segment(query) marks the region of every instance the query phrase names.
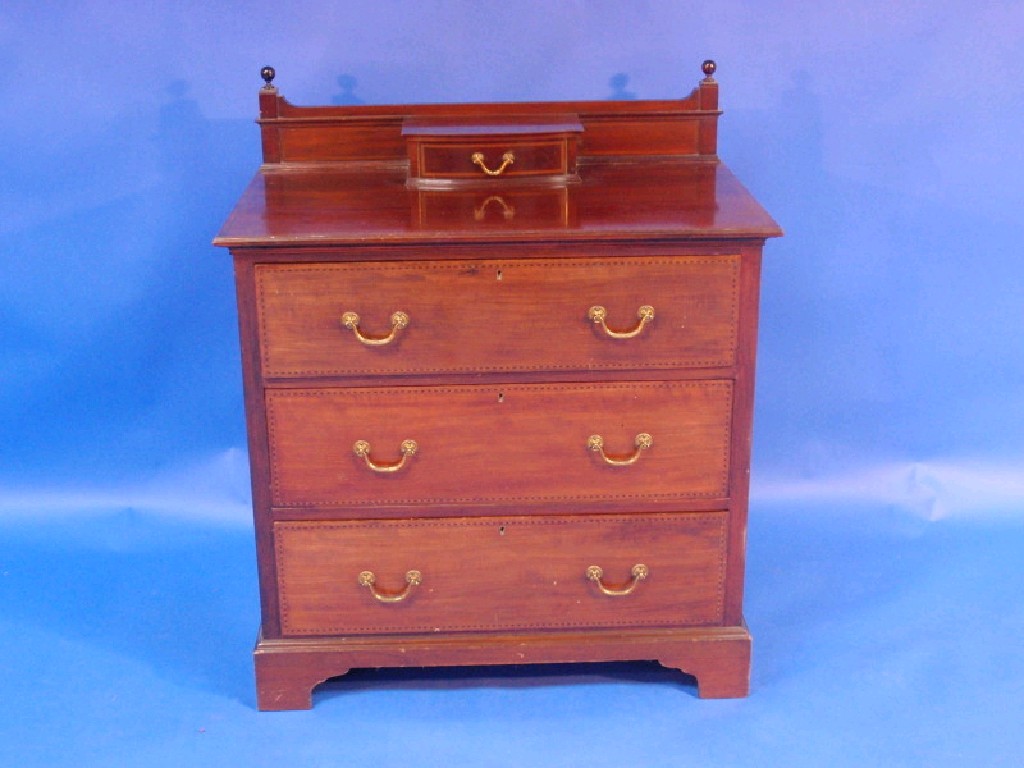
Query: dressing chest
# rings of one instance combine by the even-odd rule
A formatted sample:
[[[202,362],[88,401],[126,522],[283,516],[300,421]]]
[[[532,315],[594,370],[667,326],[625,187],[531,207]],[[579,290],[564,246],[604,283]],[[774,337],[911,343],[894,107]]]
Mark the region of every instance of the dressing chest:
[[[262,613],[254,657],[260,709],[309,708],[314,685],[354,668],[652,659],[695,676],[702,697],[737,697],[749,691],[750,636],[741,616],[760,264],[763,244],[781,230],[717,158],[718,86],[709,60],[702,81],[682,100],[331,107],[295,107],[279,94],[269,67],[259,97],[263,164],[215,241],[233,254],[236,274]]]

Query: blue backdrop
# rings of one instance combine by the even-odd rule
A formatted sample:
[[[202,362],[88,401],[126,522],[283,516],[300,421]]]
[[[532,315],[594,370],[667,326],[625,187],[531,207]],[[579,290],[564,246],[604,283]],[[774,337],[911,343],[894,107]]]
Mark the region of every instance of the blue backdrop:
[[[0,9],[3,116],[0,123],[0,666],[0,755],[11,764],[81,764],[216,765],[292,753],[298,766],[357,754],[384,764],[404,756],[389,727],[441,756],[479,764],[645,764],[1021,764],[1024,669],[1008,640],[1024,631],[1019,556],[1024,539],[1024,262],[1018,255],[1024,236],[1024,7],[1018,2],[851,3],[556,0],[200,3],[7,2]],[[678,692],[675,677],[637,668],[417,675],[395,673],[334,691],[313,714],[256,716],[247,657],[257,618],[233,285],[228,255],[209,243],[259,162],[256,104],[260,66],[273,64],[282,94],[299,104],[672,97],[690,92],[704,57],[716,58],[721,92],[720,153],[788,233],[766,247],[755,435],[748,615],[757,643],[753,698],[736,704],[699,702]],[[628,736],[611,732],[582,703],[594,695],[615,712],[650,697],[666,709]],[[346,730],[363,706],[376,718],[371,734]],[[553,720],[537,723],[530,711],[551,707]]]

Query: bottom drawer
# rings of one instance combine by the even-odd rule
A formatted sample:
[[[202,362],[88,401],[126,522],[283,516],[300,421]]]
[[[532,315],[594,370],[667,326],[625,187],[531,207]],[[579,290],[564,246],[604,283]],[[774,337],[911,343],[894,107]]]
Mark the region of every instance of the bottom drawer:
[[[287,636],[483,630],[645,626],[686,626],[715,624],[722,620],[725,567],[726,512],[620,516],[587,516],[425,519],[364,521],[287,521],[274,524],[282,631]]]

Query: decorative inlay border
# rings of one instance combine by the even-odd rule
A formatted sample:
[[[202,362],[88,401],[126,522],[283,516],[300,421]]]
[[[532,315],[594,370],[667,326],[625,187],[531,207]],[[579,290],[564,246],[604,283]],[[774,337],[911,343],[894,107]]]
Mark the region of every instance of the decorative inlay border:
[[[381,374],[381,368],[341,366],[313,369],[275,367],[269,357],[267,341],[272,331],[268,328],[265,284],[274,272],[285,271],[294,273],[381,272],[462,272],[468,264],[478,268],[499,270],[520,267],[535,269],[569,270],[602,267],[672,266],[681,270],[700,265],[728,266],[730,271],[729,330],[729,354],[714,359],[698,359],[688,358],[664,362],[602,362],[600,370],[643,368],[650,369],[729,367],[735,364],[735,352],[738,335],[738,321],[740,256],[736,254],[718,256],[639,257],[635,259],[589,259],[576,257],[541,261],[517,261],[501,260],[434,262],[430,261],[406,262],[341,263],[309,265],[283,264],[257,264],[255,269],[261,358],[264,376],[268,378],[287,377]],[[411,366],[384,371],[387,375],[405,374],[540,371],[557,371],[580,369],[579,363],[550,362],[541,364],[485,365],[438,367],[426,366]]]
[[[690,620],[676,622],[671,626],[689,626],[710,625],[720,622],[724,613],[724,594],[726,563],[727,511],[702,513],[667,513],[632,516],[531,517],[489,518],[403,519],[358,521],[277,521],[274,526],[280,613],[284,633],[295,636],[355,633],[361,634],[433,631],[451,632],[514,629],[560,629],[606,627],[644,627],[667,626],[664,620],[580,621],[518,622],[479,624],[442,625],[435,621],[416,627],[389,625],[336,625],[305,627],[292,626],[291,607],[289,602],[287,574],[288,557],[280,535],[289,531],[324,531],[374,528],[401,529],[492,527],[503,525],[528,526],[568,526],[621,524],[651,521],[683,525],[692,530],[693,526],[718,526],[714,610],[707,615],[690,616]]]
[[[389,387],[354,388],[273,389],[266,392],[271,484],[275,505],[300,508],[435,504],[473,504],[503,502],[541,503],[582,500],[589,501],[635,501],[657,499],[673,500],[721,498],[728,495],[732,416],[733,384],[731,380],[695,380],[689,381],[571,384],[465,385],[393,388]],[[580,391],[603,391],[649,389],[666,388],[722,390],[726,399],[723,407],[722,446],[718,490],[703,492],[684,490],[674,493],[636,493],[613,494],[588,493],[584,490],[563,494],[540,496],[516,495],[486,495],[458,497],[428,497],[353,499],[343,495],[333,499],[306,500],[283,498],[278,468],[279,459],[275,434],[278,420],[274,406],[277,399],[341,397],[348,399],[382,399],[411,393],[433,395],[452,395],[470,393],[533,391],[555,391],[568,394]]]

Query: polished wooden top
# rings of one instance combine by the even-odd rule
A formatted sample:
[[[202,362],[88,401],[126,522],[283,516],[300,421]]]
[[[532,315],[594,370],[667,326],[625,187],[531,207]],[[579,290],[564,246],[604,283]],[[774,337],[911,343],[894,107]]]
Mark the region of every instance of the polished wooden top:
[[[713,61],[702,64],[704,79],[683,99],[656,101],[483,103],[477,104],[367,106],[294,106],[273,87],[274,70],[264,67],[259,120],[264,162],[214,243],[231,247],[452,243],[555,242],[733,239],[761,240],[781,235],[781,229],[717,158],[718,87]],[[507,174],[485,168],[479,182],[470,177],[468,183],[417,185],[417,141],[499,148],[504,136],[528,157],[531,141],[558,134],[564,143],[560,164],[541,163],[522,174],[517,164]],[[562,173],[540,173],[557,164]]]
[[[349,245],[376,242],[416,243],[494,241],[590,241],[619,239],[694,239],[717,238],[762,239],[782,235],[781,229],[727,168],[717,160],[677,159],[662,161],[647,160],[630,162],[599,162],[580,167],[581,182],[562,186],[481,184],[467,190],[418,190],[408,188],[405,166],[366,168],[323,167],[289,171],[266,168],[255,176],[214,242],[229,247],[280,245]]]

